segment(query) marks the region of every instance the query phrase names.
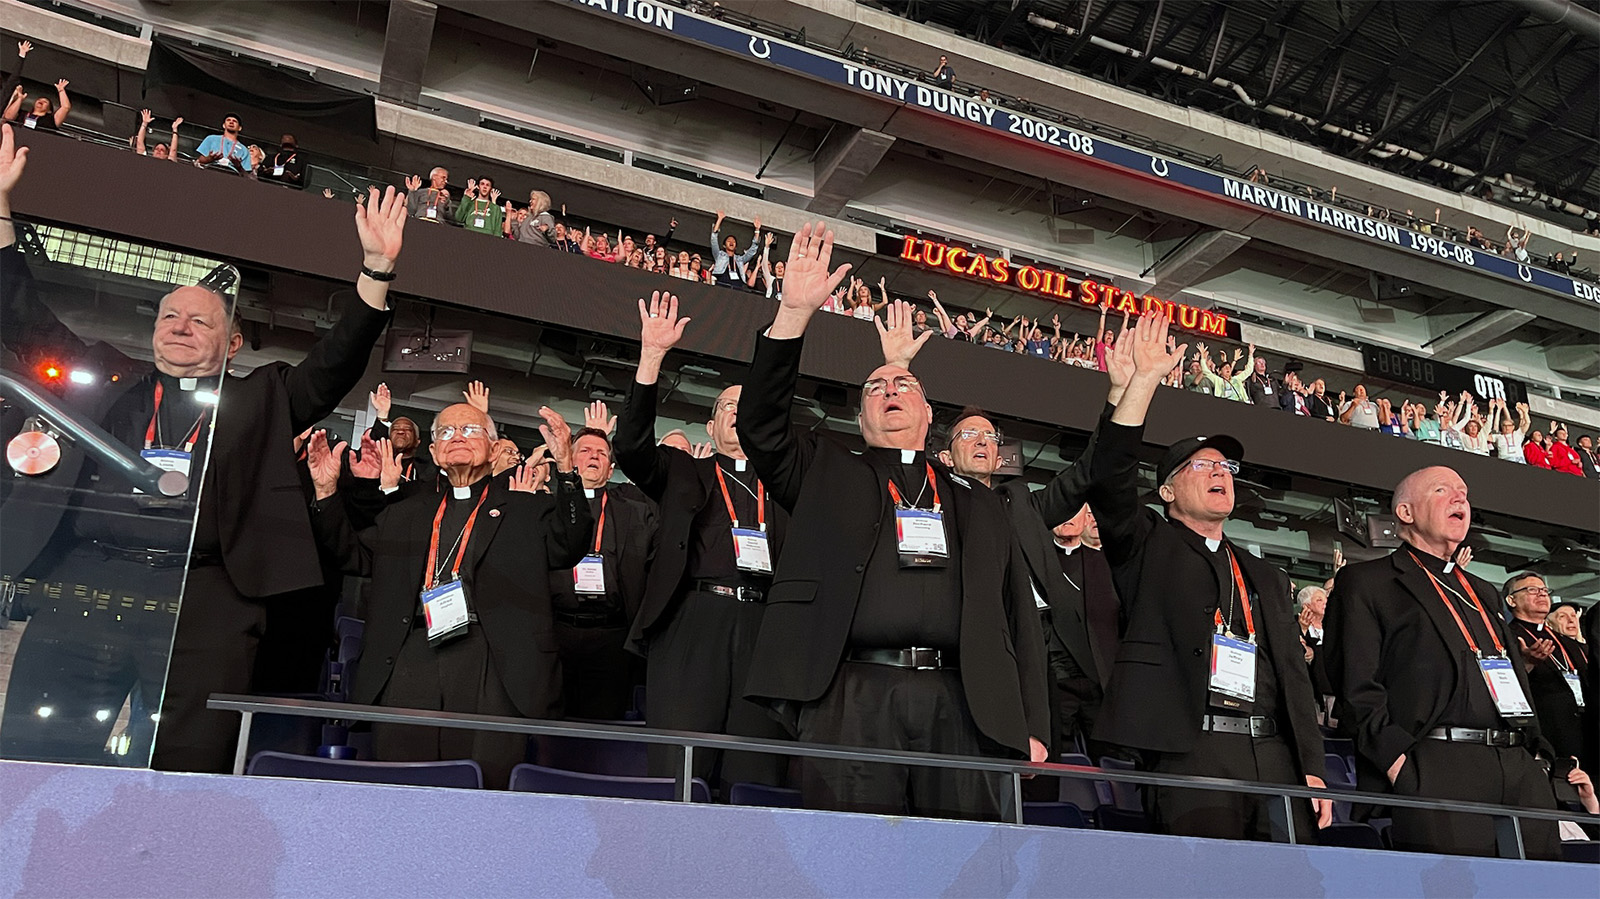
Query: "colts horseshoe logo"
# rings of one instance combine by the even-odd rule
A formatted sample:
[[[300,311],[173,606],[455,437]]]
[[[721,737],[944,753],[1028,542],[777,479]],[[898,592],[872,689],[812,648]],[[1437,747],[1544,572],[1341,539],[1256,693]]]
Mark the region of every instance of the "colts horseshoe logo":
[[[1518,277],[1525,282],[1531,283],[1533,279],[1533,272],[1529,266],[1522,264],[1517,264]]]
[[[1168,163],[1164,160],[1156,157],[1152,157],[1150,163],[1150,167],[1153,173],[1163,178],[1169,177],[1169,168]]]
[[[749,50],[751,54],[757,58],[764,59],[769,58],[771,54],[771,48],[769,42],[765,39],[757,37],[751,37],[749,44]]]

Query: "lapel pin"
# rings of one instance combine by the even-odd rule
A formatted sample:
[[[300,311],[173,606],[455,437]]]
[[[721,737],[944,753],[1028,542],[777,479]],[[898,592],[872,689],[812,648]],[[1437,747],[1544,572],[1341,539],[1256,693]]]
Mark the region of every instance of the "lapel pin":
[[[489,513],[490,517],[500,517],[500,510],[496,508],[497,509],[491,509]]]

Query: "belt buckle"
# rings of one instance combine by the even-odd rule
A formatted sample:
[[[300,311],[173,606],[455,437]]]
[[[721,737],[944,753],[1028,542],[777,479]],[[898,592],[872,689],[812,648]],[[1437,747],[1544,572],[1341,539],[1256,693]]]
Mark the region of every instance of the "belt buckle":
[[[745,593],[746,588],[742,586],[737,586],[733,588],[734,599],[739,602],[753,601],[753,597],[747,601]]]
[[[940,669],[941,651],[935,649],[921,648],[910,648],[911,669],[916,670],[936,670]],[[919,659],[931,657],[931,664],[922,664]]]

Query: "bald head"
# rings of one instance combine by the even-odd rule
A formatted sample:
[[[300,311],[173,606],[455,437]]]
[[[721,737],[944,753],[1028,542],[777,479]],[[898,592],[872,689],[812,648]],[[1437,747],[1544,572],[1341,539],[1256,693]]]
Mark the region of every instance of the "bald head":
[[[865,444],[872,447],[922,450],[926,447],[927,433],[932,421],[932,409],[926,399],[919,381],[906,367],[886,364],[876,368],[863,385],[861,414],[858,419]]]
[[[1465,538],[1471,524],[1471,510],[1467,486],[1455,470],[1442,466],[1433,466],[1411,473],[1396,486],[1392,507],[1399,524],[1400,535],[1411,544],[1439,558],[1449,558]]]
[[[158,306],[156,323],[152,335],[152,348],[156,366],[162,372],[175,377],[207,377],[221,374],[228,360],[234,356],[242,345],[242,337],[234,330],[224,298],[203,286],[185,286],[177,289],[163,297]]]

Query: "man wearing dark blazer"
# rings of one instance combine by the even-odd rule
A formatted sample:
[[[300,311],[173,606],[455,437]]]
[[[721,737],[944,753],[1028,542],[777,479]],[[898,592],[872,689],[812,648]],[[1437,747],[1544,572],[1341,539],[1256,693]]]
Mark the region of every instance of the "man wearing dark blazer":
[[[1554,756],[1529,703],[1531,692],[1521,649],[1502,619],[1499,591],[1489,582],[1465,572],[1453,560],[1469,529],[1472,511],[1464,481],[1450,468],[1430,466],[1408,475],[1395,489],[1392,506],[1404,544],[1387,557],[1344,567],[1336,576],[1327,607],[1327,653],[1338,721],[1355,740],[1358,788],[1404,795],[1554,809],[1555,799],[1545,766]],[[1486,817],[1394,807],[1391,835],[1396,849],[1482,856],[1498,855],[1494,821]],[[1529,857],[1559,858],[1555,823],[1524,820],[1521,834]]]
[[[1525,571],[1513,575],[1504,585],[1504,596],[1511,613],[1509,631],[1519,644],[1530,689],[1529,695],[1543,735],[1549,742],[1557,758],[1583,758],[1583,708],[1592,700],[1587,683],[1587,658],[1582,644],[1558,632],[1546,623],[1551,605],[1548,587],[1543,577],[1533,572]]]
[[[372,578],[365,644],[350,699],[354,703],[475,714],[545,718],[561,718],[562,679],[546,572],[569,569],[589,550],[593,523],[573,466],[570,431],[559,414],[541,407],[542,431],[555,463],[551,495],[513,490],[504,479],[492,478],[494,427],[487,414],[465,403],[444,408],[433,422],[431,454],[450,484],[446,494],[419,493],[385,508],[374,527],[358,533],[350,527],[339,492],[339,461],[316,439],[308,461],[316,488],[313,522],[319,540],[342,562],[347,573]],[[480,764],[487,787],[505,788],[512,768],[526,757],[527,736],[484,731],[374,724],[374,751],[381,761],[421,761],[468,757]]]
[[[1323,787],[1323,746],[1285,573],[1231,544],[1222,529],[1233,509],[1233,475],[1244,452],[1237,440],[1224,436],[1193,438],[1172,445],[1157,468],[1156,481],[1166,517],[1139,502],[1138,453],[1147,409],[1158,385],[1183,358],[1184,347],[1167,351],[1168,321],[1156,309],[1118,339],[1107,365],[1113,384],[1125,386],[1115,411],[1101,427],[1091,460],[1091,500],[1128,623],[1094,735],[1099,739],[1141,751],[1146,768],[1159,772]],[[1235,839],[1287,839],[1271,815],[1277,799],[1233,793],[1146,787],[1144,801],[1153,824],[1165,833]],[[1314,834],[1310,812],[1314,809],[1322,827],[1331,822],[1331,801],[1294,802],[1297,835]]]
[[[375,191],[354,213],[364,261],[355,294],[336,323],[297,366],[271,362],[242,377],[224,374],[226,363],[242,344],[221,296],[204,286],[182,287],[162,298],[152,339],[154,367],[132,361],[107,345],[85,346],[32,297],[32,280],[14,242],[9,195],[23,172],[27,150],[15,150],[9,126],[0,139],[0,286],[6,305],[6,333],[28,335],[97,362],[104,373],[126,373],[80,411],[98,423],[111,424],[130,451],[178,453],[190,467],[189,497],[200,496],[175,639],[165,624],[172,653],[162,693],[160,664],[137,680],[147,716],[161,695],[153,765],[170,770],[230,771],[237,732],[237,715],[204,709],[211,692],[249,693],[256,649],[265,624],[264,598],[321,585],[322,573],[291,445],[296,434],[328,415],[361,377],[375,342],[388,322],[386,295],[401,246],[405,197]],[[167,542],[154,526],[95,535],[92,546],[57,505],[47,516],[3,515],[5,573],[76,581],[81,588],[139,591],[161,572],[182,569],[185,541]],[[6,502],[29,503],[27,493],[77,486],[79,498],[95,493],[149,507],[129,486],[99,478],[79,448],[69,448],[45,481],[16,485]],[[123,582],[121,574],[42,571],[69,542],[135,574]],[[51,618],[83,617],[77,608],[60,603],[31,622],[25,639],[53,639]],[[121,642],[119,621],[108,632],[64,636],[85,649]],[[172,606],[170,589],[134,602],[142,614]],[[215,414],[200,415],[201,387],[218,384]],[[104,681],[88,662],[75,670],[98,684]],[[104,696],[116,709],[126,697]]]
[[[741,443],[777,502],[793,514],[789,539],[779,560],[745,690],[748,697],[769,704],[802,741],[1044,761],[1049,723],[1043,644],[1020,550],[999,497],[931,460],[924,451],[932,411],[915,377],[902,364],[881,365],[863,385],[860,421],[866,451],[860,454],[791,427],[790,412],[806,326],[849,267],[829,273],[833,237],[821,223],[805,226],[792,242],[782,303],[771,327],[758,338],[737,426]],[[1004,778],[978,772],[807,759],[801,763],[803,800],[809,807],[998,820],[1006,809]]]
[[[574,568],[551,571],[549,579],[565,686],[565,712],[568,717],[607,720],[622,719],[632,703],[635,658],[624,649],[630,626],[644,598],[649,560],[655,552],[657,525],[654,508],[610,484],[613,466],[611,443],[604,430],[585,426],[573,438],[574,461],[596,530],[583,559]]]
[[[655,441],[657,382],[665,356],[681,338],[689,319],[679,316],[677,297],[657,292],[648,303],[640,299],[641,359],[625,406],[618,420],[614,444],[619,467],[659,508],[657,551],[650,567],[642,605],[632,622],[628,648],[646,657],[646,721],[653,727],[774,739],[786,738],[788,733],[759,706],[741,694],[771,583],[771,570],[784,544],[789,515],[774,501],[746,457],[735,428],[742,389],[736,385],[719,393],[707,429],[716,453],[705,459]],[[765,754],[696,752],[695,775],[713,779],[722,787],[741,782],[780,785],[789,761],[785,757]],[[650,747],[651,772],[663,776],[674,774],[680,753],[673,747]]]

